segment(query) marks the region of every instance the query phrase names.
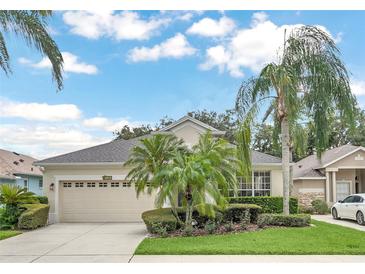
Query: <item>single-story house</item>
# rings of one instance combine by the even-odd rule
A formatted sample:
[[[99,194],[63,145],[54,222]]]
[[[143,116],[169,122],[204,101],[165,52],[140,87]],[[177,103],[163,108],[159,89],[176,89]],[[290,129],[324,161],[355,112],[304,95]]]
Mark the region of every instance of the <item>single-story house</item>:
[[[37,195],[43,195],[43,175],[42,168],[38,166],[34,166],[33,162],[37,160],[29,156],[25,155],[15,152],[0,149],[0,184],[14,184],[26,188]]]
[[[128,168],[123,167],[123,163],[128,159],[131,148],[139,143],[139,138],[127,140],[117,140],[104,144],[54,157],[36,162],[36,164],[44,168],[44,193],[48,196],[50,204],[50,222],[133,222],[141,220],[141,213],[154,207],[154,196],[142,195],[137,199],[135,190],[125,178],[128,173]],[[282,181],[281,159],[264,153],[253,151],[252,155],[254,184],[240,181],[239,195],[245,196],[249,195],[262,196],[266,195],[281,196],[283,192]],[[188,146],[196,144],[201,134],[209,130],[215,136],[220,136],[225,133],[186,115],[174,123],[161,130],[160,133],[172,133],[183,139]]]
[[[317,198],[325,199],[329,204],[343,199],[350,194],[365,192],[365,148],[360,146],[344,145],[339,147],[325,151],[322,155],[320,159],[315,155],[308,156],[294,164],[293,169],[293,195],[298,196],[301,203],[306,205],[310,204],[310,201]]]

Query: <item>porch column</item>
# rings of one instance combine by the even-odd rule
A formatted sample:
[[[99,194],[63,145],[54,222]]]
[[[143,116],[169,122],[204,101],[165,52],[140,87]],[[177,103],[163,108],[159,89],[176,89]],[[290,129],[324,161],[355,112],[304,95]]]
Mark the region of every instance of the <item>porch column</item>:
[[[330,202],[330,172],[326,171],[326,178],[325,193],[325,198],[327,203]]]
[[[336,202],[337,196],[336,178],[336,173],[334,170],[332,173],[332,188],[333,198],[333,202]]]

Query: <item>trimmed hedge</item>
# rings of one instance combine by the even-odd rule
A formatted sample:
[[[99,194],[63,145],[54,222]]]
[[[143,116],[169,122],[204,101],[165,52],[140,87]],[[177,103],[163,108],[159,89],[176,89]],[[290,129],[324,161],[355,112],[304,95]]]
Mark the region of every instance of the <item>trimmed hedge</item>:
[[[283,197],[269,196],[249,196],[245,197],[242,197],[230,198],[230,203],[233,204],[255,204],[261,207],[262,209],[261,213],[275,213],[279,214],[283,212]],[[289,208],[290,206],[290,214],[297,214],[298,212],[298,199],[293,197],[290,197]]]
[[[38,198],[39,203],[44,204],[49,204],[48,197],[46,196],[36,196],[37,200]]]
[[[147,230],[151,233],[156,234],[160,234],[161,229],[169,232],[172,231],[176,230],[178,227],[178,223],[175,217],[172,212],[171,208],[159,208],[161,209],[157,209],[148,211],[142,213],[142,218],[146,226]]]
[[[261,211],[262,208],[260,206],[253,204],[230,204],[223,212],[223,221],[225,222],[229,222],[238,223],[243,221],[247,222],[256,223],[257,221],[258,215]],[[247,221],[246,218],[250,218]]]
[[[277,226],[296,227],[300,227],[309,226],[311,221],[311,216],[307,214],[294,214],[290,215],[276,214],[260,214],[258,217],[257,223],[260,227],[269,226]]]
[[[20,216],[18,220],[18,228],[21,229],[33,229],[44,226],[47,224],[49,209],[49,205],[41,204],[25,204],[21,207],[26,209],[25,210]]]

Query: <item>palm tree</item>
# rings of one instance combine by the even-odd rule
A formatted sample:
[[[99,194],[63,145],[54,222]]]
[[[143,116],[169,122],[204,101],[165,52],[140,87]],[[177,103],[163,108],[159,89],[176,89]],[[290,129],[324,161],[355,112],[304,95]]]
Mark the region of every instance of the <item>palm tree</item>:
[[[7,206],[17,206],[21,204],[31,203],[35,203],[38,202],[37,198],[36,198],[34,193],[30,192],[28,192],[26,188],[22,188],[18,186],[15,186],[7,184],[4,184],[0,185],[0,204],[3,204]]]
[[[155,176],[167,163],[171,161],[174,156],[176,151],[186,149],[182,140],[180,140],[175,136],[168,134],[155,134],[148,138],[144,138],[140,139],[140,145],[136,146],[133,148],[129,158],[124,165],[132,168],[125,178],[136,185],[137,196],[147,188],[149,195],[154,190],[158,189],[164,182],[162,181],[155,180]]]
[[[246,126],[245,130],[248,131],[259,111],[266,107],[266,113],[264,117],[271,117],[275,125],[281,133],[282,164],[283,172],[283,208],[284,214],[289,214],[290,156],[290,148],[292,144],[293,131],[303,120],[307,116],[312,114],[315,137],[315,147],[319,158],[327,146],[330,130],[328,121],[330,114],[334,111],[338,112],[343,120],[350,124],[352,123],[355,103],[355,98],[351,93],[348,74],[344,64],[340,58],[340,53],[333,40],[327,33],[313,26],[303,26],[292,31],[287,39],[284,39],[284,45],[278,61],[266,65],[257,76],[242,84],[237,96],[236,107]]]
[[[12,72],[10,65],[10,58],[6,44],[4,35],[11,32],[23,38],[26,42],[28,46],[34,46],[42,55],[46,55],[49,59],[52,65],[52,75],[54,80],[56,81],[58,90],[63,89],[63,78],[62,74],[63,70],[63,58],[56,44],[47,32],[47,23],[46,21],[52,13],[51,11],[35,11],[13,10],[0,10],[0,68],[8,75]]]
[[[162,180],[165,182],[158,193],[156,200],[156,206],[161,207],[172,196],[176,197],[179,193],[183,193],[182,202],[186,209],[185,226],[189,228],[192,224],[192,218],[193,210],[197,209],[199,213],[203,215],[214,216],[215,212],[214,208],[217,206],[222,208],[226,206],[227,202],[227,197],[230,190],[236,191],[237,187],[236,172],[237,170],[236,149],[223,139],[214,139],[209,132],[200,137],[199,143],[189,152],[177,151],[172,161],[168,164],[156,174],[156,180]]]

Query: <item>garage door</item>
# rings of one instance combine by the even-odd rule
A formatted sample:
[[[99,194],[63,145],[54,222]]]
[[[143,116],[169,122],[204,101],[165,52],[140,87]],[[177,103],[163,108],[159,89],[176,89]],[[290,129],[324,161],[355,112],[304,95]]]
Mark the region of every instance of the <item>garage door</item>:
[[[93,181],[82,180],[78,181],[60,181],[60,222],[141,222],[141,212],[154,208],[154,197],[149,195],[140,195],[137,200],[135,188],[126,181]]]

